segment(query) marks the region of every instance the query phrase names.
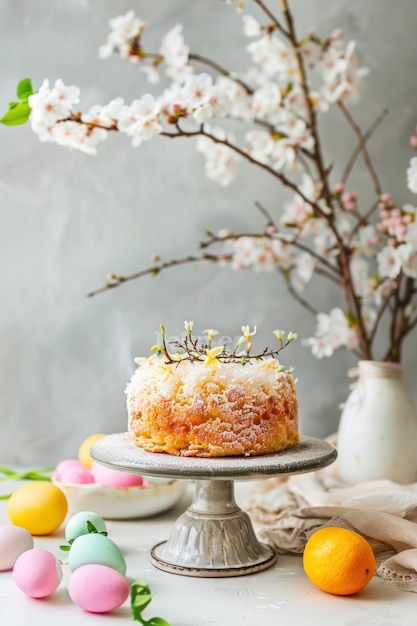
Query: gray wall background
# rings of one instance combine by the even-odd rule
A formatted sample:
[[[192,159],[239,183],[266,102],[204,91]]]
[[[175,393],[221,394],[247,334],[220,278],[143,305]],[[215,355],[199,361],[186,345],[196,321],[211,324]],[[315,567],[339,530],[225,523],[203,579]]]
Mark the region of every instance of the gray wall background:
[[[156,139],[135,150],[122,135],[109,138],[96,158],[39,142],[28,126],[13,128],[0,127],[0,249],[1,253],[0,360],[0,463],[44,464],[75,455],[81,439],[95,432],[118,432],[126,429],[125,386],[134,369],[133,357],[147,354],[162,321],[169,335],[179,332],[185,319],[193,319],[197,332],[211,326],[234,338],[243,323],[258,326],[257,345],[271,344],[271,329],[298,330],[300,337],[312,334],[315,320],[291,300],[277,275],[236,272],[207,265],[191,266],[170,270],[156,278],[148,277],[88,300],[85,293],[102,285],[108,271],[127,274],[149,265],[149,255],[156,251],[166,259],[195,252],[205,230],[223,227],[246,230],[263,228],[263,219],[252,206],[257,199],[274,214],[287,197],[277,183],[252,166],[242,166],[235,184],[225,189],[207,180],[192,141]],[[5,110],[19,79],[30,75],[37,87],[45,77],[81,86],[83,110],[121,94],[128,102],[150,89],[133,65],[116,58],[101,62],[96,51],[108,32],[108,19],[132,8],[149,23],[147,35],[150,47],[157,48],[164,33],[177,22],[183,23],[187,42],[193,51],[208,55],[234,69],[247,67],[240,15],[219,0],[37,0],[0,0],[0,80],[1,110]],[[412,152],[407,141],[417,120],[416,42],[417,16],[415,0],[293,0],[299,34],[313,24],[322,35],[341,25],[345,30],[345,39],[356,38],[362,63],[371,69],[361,102],[353,110],[358,121],[366,128],[385,106],[391,113],[371,143],[372,154],[385,188],[402,201],[416,202],[405,186],[405,170]],[[284,363],[296,366],[302,433],[322,437],[337,429],[339,407],[348,391],[347,369],[356,363],[353,355],[341,351],[330,359],[316,361],[298,341],[283,356]],[[321,118],[327,155],[342,167],[355,141],[338,113]],[[415,396],[416,336],[409,339],[404,356],[406,381]],[[309,290],[325,311],[338,304],[338,294],[317,281]],[[358,167],[353,182],[366,199],[371,191],[365,170]]]

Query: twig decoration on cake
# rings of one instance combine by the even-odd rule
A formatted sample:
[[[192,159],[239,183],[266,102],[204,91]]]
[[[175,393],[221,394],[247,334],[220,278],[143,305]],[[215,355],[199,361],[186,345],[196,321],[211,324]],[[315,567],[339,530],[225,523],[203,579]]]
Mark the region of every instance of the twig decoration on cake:
[[[297,333],[291,331],[285,336],[285,330],[274,330],[273,333],[279,343],[279,347],[275,349],[266,348],[260,353],[252,354],[252,338],[256,333],[256,325],[251,333],[249,325],[241,325],[242,334],[231,351],[225,345],[212,347],[213,337],[220,333],[212,329],[205,330],[202,334],[207,335],[207,342],[200,342],[200,338],[192,336],[193,321],[185,321],[184,326],[186,333],[183,339],[169,342],[178,350],[174,353],[169,352],[165,337],[165,327],[161,323],[160,328],[162,339],[161,343],[151,347],[152,352],[164,357],[166,365],[179,365],[182,361],[197,362],[203,362],[206,367],[217,366],[221,363],[240,363],[244,366],[252,361],[264,361],[266,367],[273,367],[278,371],[291,373],[295,370],[292,366],[287,370],[281,365],[277,359],[278,354],[291,343],[297,339]]]

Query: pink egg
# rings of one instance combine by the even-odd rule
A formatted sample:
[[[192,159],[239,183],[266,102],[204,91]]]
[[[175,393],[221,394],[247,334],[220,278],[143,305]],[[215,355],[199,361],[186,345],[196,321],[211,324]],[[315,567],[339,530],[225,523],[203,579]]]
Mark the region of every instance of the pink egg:
[[[115,609],[122,605],[129,596],[130,588],[129,584],[125,578],[117,571],[107,566],[96,564],[87,564],[76,569],[71,575],[68,585],[68,592],[71,599],[75,604],[85,611],[93,613],[106,613]]]
[[[106,486],[113,487],[123,487],[140,486],[144,483],[142,477],[139,475],[121,471],[108,468],[98,463],[94,462],[91,469],[92,474],[96,483]]]
[[[69,468],[76,467],[85,467],[76,459],[66,459],[61,461],[56,465],[56,466],[54,470],[53,475],[55,479],[61,481],[61,474]]]
[[[59,481],[63,483],[82,484],[89,484],[95,482],[93,476],[88,468],[84,466],[79,467],[74,465],[75,466],[70,466],[61,470],[60,475]]]
[[[56,559],[53,554],[46,550],[34,548],[26,551],[17,558],[13,570],[13,577],[15,582],[19,589],[27,595],[34,598],[43,598],[48,596],[54,592],[59,585],[62,578],[62,570],[60,564]]]

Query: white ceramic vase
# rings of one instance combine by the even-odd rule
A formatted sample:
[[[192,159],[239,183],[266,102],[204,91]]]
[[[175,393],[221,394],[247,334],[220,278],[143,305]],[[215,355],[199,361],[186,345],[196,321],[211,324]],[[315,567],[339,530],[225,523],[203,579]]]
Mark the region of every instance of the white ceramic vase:
[[[349,484],[372,480],[385,479],[404,484],[415,482],[417,478],[417,410],[403,382],[403,372],[401,364],[372,361],[359,361],[358,377],[343,409],[338,429],[337,442],[338,455],[337,464],[338,473],[341,480]]]

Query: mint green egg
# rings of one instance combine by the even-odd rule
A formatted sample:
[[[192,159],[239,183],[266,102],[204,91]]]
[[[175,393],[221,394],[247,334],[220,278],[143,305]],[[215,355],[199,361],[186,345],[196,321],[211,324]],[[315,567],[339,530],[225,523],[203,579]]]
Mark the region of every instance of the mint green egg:
[[[90,533],[87,522],[91,522],[99,533],[106,532],[106,525],[101,516],[94,512],[90,511],[83,511],[73,515],[68,521],[65,528],[65,536],[67,541],[73,540],[82,535]]]
[[[124,576],[126,573],[126,562],[119,548],[112,540],[105,536],[95,533],[80,535],[72,544],[68,554],[68,561],[71,572],[82,566],[89,564],[99,564],[107,566],[114,569]]]

